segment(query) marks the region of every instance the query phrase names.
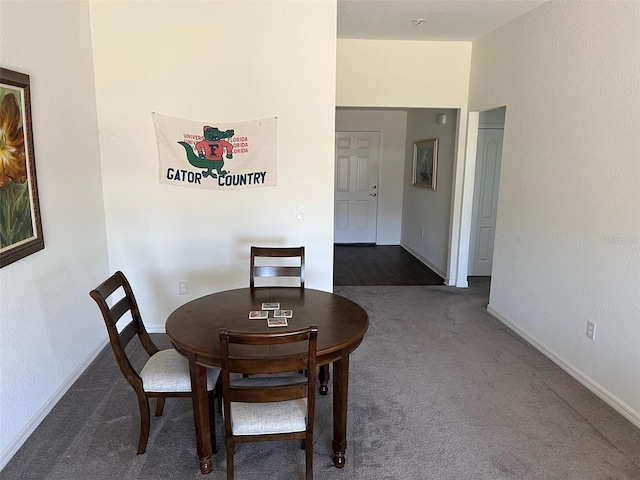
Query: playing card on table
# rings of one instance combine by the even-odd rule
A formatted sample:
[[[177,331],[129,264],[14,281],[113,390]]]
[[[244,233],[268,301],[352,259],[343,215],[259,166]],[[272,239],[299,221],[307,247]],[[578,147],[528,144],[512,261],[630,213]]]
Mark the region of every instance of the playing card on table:
[[[247,317],[251,320],[256,319],[267,319],[268,317],[268,311],[250,311],[249,313],[249,317]]]
[[[262,303],[262,310],[276,310],[280,308],[280,303],[278,302],[269,302],[267,303]]]
[[[269,318],[268,320],[267,318],[267,323],[268,327],[279,327],[284,326],[284,327],[288,326],[288,322],[286,318]]]

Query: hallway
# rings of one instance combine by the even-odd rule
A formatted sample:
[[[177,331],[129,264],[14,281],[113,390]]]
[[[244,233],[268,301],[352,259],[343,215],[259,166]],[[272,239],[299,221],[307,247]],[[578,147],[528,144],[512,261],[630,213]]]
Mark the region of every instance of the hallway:
[[[334,286],[416,285],[444,285],[444,279],[430,269],[402,247],[394,245],[386,246],[355,244],[335,244],[334,249]]]

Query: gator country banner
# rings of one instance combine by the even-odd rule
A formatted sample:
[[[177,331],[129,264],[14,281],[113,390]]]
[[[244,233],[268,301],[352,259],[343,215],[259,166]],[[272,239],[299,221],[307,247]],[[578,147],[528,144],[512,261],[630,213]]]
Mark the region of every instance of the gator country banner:
[[[159,156],[160,174],[160,183],[194,188],[218,190],[251,188],[276,185],[277,117],[241,122],[201,122],[172,117],[152,112],[156,132]]]

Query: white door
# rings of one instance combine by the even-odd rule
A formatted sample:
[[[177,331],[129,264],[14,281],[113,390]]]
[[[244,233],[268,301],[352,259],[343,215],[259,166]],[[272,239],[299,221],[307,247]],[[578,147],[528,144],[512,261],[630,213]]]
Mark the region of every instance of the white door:
[[[499,182],[503,141],[503,129],[493,129],[479,128],[478,133],[478,139],[471,229],[468,276],[491,276],[492,268],[495,232]]]
[[[379,152],[379,132],[336,132],[335,167],[335,220],[334,243],[376,243],[378,162]]]

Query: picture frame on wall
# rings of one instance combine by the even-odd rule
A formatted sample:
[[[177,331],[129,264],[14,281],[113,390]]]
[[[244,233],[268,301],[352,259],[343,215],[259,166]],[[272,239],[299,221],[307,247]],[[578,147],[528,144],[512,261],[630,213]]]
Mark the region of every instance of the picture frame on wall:
[[[419,141],[414,143],[413,164],[413,169],[412,186],[421,188],[425,188],[435,190],[436,188],[438,153],[438,138],[433,138]]]
[[[38,251],[44,249],[44,244],[37,187],[31,111],[30,82],[29,75],[1,68],[0,70],[0,268],[6,266]]]

